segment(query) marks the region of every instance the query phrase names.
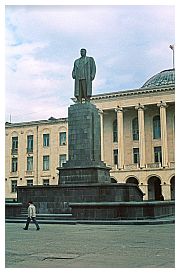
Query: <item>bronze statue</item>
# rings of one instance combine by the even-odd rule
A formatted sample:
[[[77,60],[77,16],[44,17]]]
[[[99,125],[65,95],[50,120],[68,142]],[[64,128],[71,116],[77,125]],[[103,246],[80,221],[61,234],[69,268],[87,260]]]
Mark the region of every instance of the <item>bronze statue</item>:
[[[85,101],[90,101],[90,97],[92,96],[92,81],[94,80],[96,72],[96,67],[94,59],[91,57],[86,56],[86,49],[81,49],[80,51],[81,57],[74,62],[74,67],[72,73],[72,78],[75,79],[75,83],[74,96],[77,98],[78,102],[82,103],[82,97],[83,99],[84,97]]]

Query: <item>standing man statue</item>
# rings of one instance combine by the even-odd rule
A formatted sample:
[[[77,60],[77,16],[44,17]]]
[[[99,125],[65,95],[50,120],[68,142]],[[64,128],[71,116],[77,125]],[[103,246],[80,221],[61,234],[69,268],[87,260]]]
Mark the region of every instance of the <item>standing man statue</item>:
[[[90,101],[90,97],[92,96],[92,81],[94,80],[96,72],[96,67],[94,59],[91,57],[87,57],[86,54],[86,49],[81,49],[80,51],[81,57],[74,62],[74,67],[72,73],[72,78],[75,79],[75,83],[74,96],[77,98],[78,102],[82,103],[82,97],[83,99],[84,97],[85,101]]]

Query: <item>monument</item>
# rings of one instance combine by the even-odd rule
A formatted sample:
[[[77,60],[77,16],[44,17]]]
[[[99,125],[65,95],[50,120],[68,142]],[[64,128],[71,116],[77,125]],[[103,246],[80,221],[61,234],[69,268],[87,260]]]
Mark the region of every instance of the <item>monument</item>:
[[[71,183],[69,184],[100,183],[111,183],[109,171],[111,169],[107,167],[105,163],[101,161],[100,127],[100,119],[98,110],[95,105],[90,103],[90,98],[92,95],[92,81],[94,80],[96,72],[96,67],[94,59],[86,56],[86,49],[80,49],[81,56],[79,59],[75,60],[72,75],[73,79],[75,80],[74,95],[77,99],[77,103],[69,107],[68,112],[68,161],[60,168],[58,168],[59,172],[59,184],[64,184]]]

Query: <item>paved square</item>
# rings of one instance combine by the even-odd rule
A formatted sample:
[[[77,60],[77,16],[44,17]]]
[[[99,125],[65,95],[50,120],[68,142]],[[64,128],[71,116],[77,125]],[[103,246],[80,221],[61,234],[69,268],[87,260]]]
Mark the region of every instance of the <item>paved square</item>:
[[[35,230],[35,225],[31,224],[28,231],[23,230],[24,225],[17,223],[6,223],[6,268],[96,268],[175,268],[175,224],[153,225],[86,225],[80,224],[74,225],[42,224],[40,232]]]

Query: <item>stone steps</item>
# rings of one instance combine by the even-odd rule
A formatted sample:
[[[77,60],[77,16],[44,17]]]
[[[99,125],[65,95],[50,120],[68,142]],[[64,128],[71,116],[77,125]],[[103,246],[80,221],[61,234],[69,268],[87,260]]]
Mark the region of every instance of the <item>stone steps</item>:
[[[74,220],[62,220],[46,219],[37,219],[38,223],[41,224],[76,224],[78,223]],[[24,223],[25,225],[26,219],[14,218],[13,218],[9,218],[5,220],[5,223]]]
[[[49,219],[54,220],[63,220],[72,219],[72,214],[68,213],[64,214],[66,213],[61,213],[63,214],[37,214],[36,219],[37,217],[37,220]],[[19,219],[26,219],[27,217],[27,213],[22,213],[16,217]],[[13,218],[15,218],[14,216]]]
[[[76,220],[72,217],[72,214],[68,214],[62,213],[64,214],[37,214],[37,219],[38,223],[42,223],[56,224],[56,223],[61,224],[76,224]],[[25,223],[27,218],[27,213],[21,213],[21,214],[15,217],[10,217],[6,218],[5,222],[8,223]]]

